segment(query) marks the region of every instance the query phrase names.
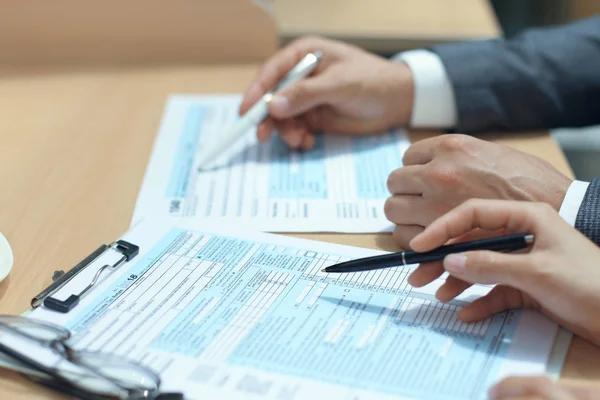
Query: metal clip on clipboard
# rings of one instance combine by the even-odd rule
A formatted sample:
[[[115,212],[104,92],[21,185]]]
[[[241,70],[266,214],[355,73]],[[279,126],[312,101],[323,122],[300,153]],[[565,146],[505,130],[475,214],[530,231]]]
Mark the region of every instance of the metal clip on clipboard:
[[[93,287],[99,281],[100,277],[105,270],[114,270],[124,263],[133,259],[139,252],[139,247],[131,243],[121,240],[119,240],[108,245],[104,244],[97,249],[66,273],[63,270],[55,271],[52,278],[53,283],[39,294],[31,300],[31,304],[32,308],[36,308],[43,304],[46,308],[63,313],[67,313],[75,307],[79,302],[81,297]],[[77,294],[72,294],[65,300],[60,300],[52,296],[79,273],[92,264],[101,256],[110,251],[116,251],[122,254],[122,257],[112,265],[107,264],[101,267],[87,286]]]

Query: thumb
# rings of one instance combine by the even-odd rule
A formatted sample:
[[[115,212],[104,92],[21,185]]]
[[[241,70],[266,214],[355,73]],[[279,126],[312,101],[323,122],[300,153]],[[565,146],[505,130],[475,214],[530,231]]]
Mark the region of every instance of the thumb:
[[[471,283],[490,284],[502,284],[518,288],[522,285],[523,281],[530,277],[532,273],[530,265],[527,261],[527,254],[508,254],[492,251],[472,251],[472,252],[453,254],[446,256],[443,263],[444,267],[451,275],[463,280]]]
[[[324,77],[322,74],[318,76],[311,77],[301,80],[287,87],[276,92],[273,98],[269,104],[269,110],[272,116],[278,119],[283,119],[297,116],[309,110],[325,103],[333,96],[335,89],[331,82],[331,78]]]

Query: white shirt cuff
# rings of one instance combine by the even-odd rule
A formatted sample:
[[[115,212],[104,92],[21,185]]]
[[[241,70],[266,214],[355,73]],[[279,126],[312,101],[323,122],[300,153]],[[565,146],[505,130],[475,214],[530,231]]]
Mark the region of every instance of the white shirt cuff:
[[[452,85],[441,60],[435,53],[423,49],[404,52],[394,55],[393,60],[405,62],[410,68],[414,81],[414,99],[411,123],[413,127],[423,127],[450,128],[455,126],[457,122],[457,115],[455,99]]]
[[[573,181],[567,191],[559,211],[559,214],[570,226],[574,227],[577,216],[590,182],[577,181]]]

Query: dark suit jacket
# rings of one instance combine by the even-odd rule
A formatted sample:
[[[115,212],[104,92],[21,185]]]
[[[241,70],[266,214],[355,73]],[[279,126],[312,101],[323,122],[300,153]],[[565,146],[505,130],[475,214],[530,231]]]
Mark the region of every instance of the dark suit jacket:
[[[458,123],[455,129],[463,133],[473,133],[482,131],[546,129],[560,127],[576,127],[600,124],[600,15],[568,25],[547,29],[532,29],[510,40],[495,40],[471,41],[435,46],[431,49],[441,58],[453,86],[457,108]],[[600,246],[600,179],[594,179],[590,185],[577,217],[575,226]]]

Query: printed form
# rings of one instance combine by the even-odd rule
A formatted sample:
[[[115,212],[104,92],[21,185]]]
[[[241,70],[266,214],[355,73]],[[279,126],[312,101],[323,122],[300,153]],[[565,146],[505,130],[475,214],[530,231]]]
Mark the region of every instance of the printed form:
[[[280,400],[325,399],[336,400],[405,399],[485,399],[489,385],[510,374],[544,374],[558,331],[558,326],[534,311],[507,311],[481,322],[466,324],[457,320],[456,313],[468,298],[485,294],[490,287],[475,286],[460,300],[443,305],[432,296],[442,280],[422,289],[411,288],[406,281],[410,266],[350,274],[323,274],[320,269],[337,262],[382,253],[376,251],[267,234],[205,226],[199,229],[189,221],[151,223],[147,219],[122,238],[140,245],[141,251],[137,261],[123,265],[100,284],[69,314],[60,314],[42,308],[31,312],[29,316],[61,324],[72,330],[74,347],[111,352],[134,359],[152,368],[162,376],[164,389],[182,391],[191,399],[265,399]],[[101,260],[76,283],[69,283],[57,297],[65,297],[93,275],[96,269],[109,260]]]
[[[209,96],[172,96],[168,101],[161,126],[135,209],[134,223],[145,217],[168,216],[212,218],[233,223],[241,223],[259,230],[277,232],[369,232],[392,231],[392,225],[385,217],[383,210],[384,201],[388,198],[387,179],[390,172],[402,166],[403,154],[410,144],[406,132],[399,130],[369,137],[352,137],[336,135],[318,135],[314,150],[304,152],[292,151],[276,136],[267,144],[257,144],[254,128],[219,159],[220,167],[207,171],[198,171],[197,158],[204,143],[219,139],[221,133],[230,128],[238,117],[238,109],[241,99],[240,95]]]

